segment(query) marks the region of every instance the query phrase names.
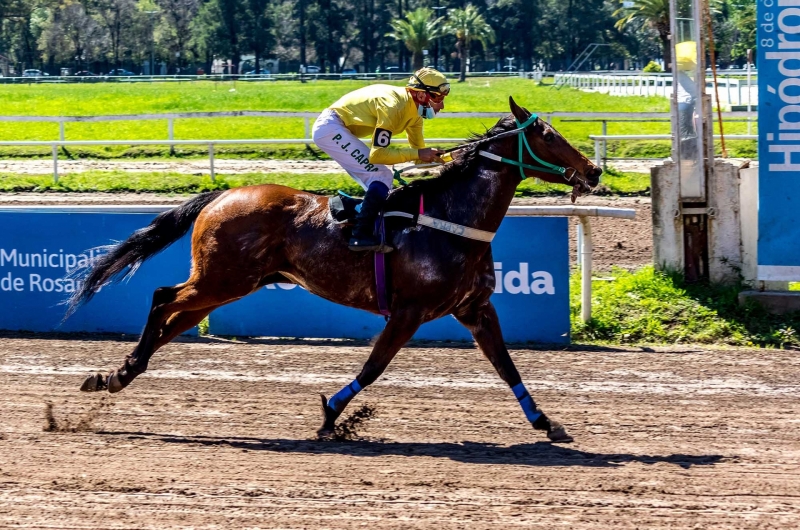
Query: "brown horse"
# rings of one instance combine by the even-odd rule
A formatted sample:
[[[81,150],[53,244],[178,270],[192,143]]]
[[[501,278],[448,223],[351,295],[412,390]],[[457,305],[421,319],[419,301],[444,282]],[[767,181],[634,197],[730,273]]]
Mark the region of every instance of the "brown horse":
[[[192,270],[186,283],[156,289],[141,340],[119,370],[89,376],[80,390],[119,392],[145,371],[153,353],[183,332],[195,326],[214,309],[241,298],[271,283],[294,283],[332,302],[378,313],[373,254],[349,251],[343,226],[332,221],[327,197],[275,185],[261,185],[204,193],[157,217],[150,225],[133,233],[127,240],[114,246],[87,271],[82,288],[71,297],[68,315],[107,283],[134,273],[139,265],[183,236],[192,227]],[[320,435],[332,432],[336,420],[354,395],[379,377],[400,349],[423,323],[451,314],[468,329],[483,353],[513,391],[534,429],[546,431],[552,441],[572,441],[563,427],[540,412],[527,392],[506,348],[495,309],[490,300],[496,284],[490,243],[424,227],[390,231],[395,251],[385,256],[391,275],[387,288],[391,315],[357,378],[329,400],[322,396],[324,420]],[[573,186],[573,197],[597,185],[601,171],[548,124],[510,100],[512,114],[500,120],[490,131],[465,145],[437,178],[416,181],[389,194],[386,210],[418,211],[422,196],[426,215],[489,233],[497,231],[524,176]]]

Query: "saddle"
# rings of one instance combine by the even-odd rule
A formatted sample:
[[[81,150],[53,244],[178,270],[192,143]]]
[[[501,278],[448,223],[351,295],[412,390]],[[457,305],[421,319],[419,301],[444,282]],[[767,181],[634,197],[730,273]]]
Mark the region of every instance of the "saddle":
[[[402,201],[392,201],[391,197],[386,203],[386,209],[381,212],[376,222],[376,227],[383,241],[391,241],[396,233],[402,230],[409,229],[415,230],[422,226],[445,232],[460,237],[490,243],[494,237],[495,233],[485,231],[429,216],[424,214],[424,207],[423,194],[404,197]],[[339,191],[339,195],[329,198],[329,209],[332,217],[337,224],[352,225],[362,200],[349,196]],[[386,278],[385,253],[375,252],[375,263],[376,283],[378,298],[379,312],[388,319],[389,315],[386,288]],[[343,235],[349,238],[349,233]]]
[[[398,230],[414,226],[417,224],[419,213],[396,211],[388,211],[384,209],[380,214],[376,222],[376,228],[380,235],[382,241],[391,240],[394,233]],[[352,226],[362,203],[362,199],[352,197],[340,191],[338,195],[329,198],[329,209],[332,217],[337,224],[344,225],[347,230]],[[376,288],[379,313],[388,320],[390,313],[389,308],[385,254],[375,251],[374,256]],[[348,238],[350,234],[344,233],[344,237]],[[390,226],[387,229],[387,221]]]
[[[332,217],[337,224],[350,225],[355,222],[355,218],[360,208],[363,199],[352,197],[340,191],[338,195],[334,196],[329,199],[329,209]],[[409,227],[415,225],[419,214],[410,207],[401,209],[410,211],[397,211],[397,207],[389,211],[383,210],[379,217],[388,220],[392,218],[391,223],[392,229],[399,228],[402,224]],[[406,219],[408,221],[397,223],[402,219]]]

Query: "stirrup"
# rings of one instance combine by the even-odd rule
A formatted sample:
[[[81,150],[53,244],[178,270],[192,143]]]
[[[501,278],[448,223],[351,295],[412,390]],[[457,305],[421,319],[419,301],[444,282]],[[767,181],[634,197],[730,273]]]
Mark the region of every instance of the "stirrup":
[[[388,253],[395,249],[384,242],[379,241],[375,242],[362,239],[351,238],[348,245],[350,250],[359,252],[362,251],[374,251],[380,253]]]

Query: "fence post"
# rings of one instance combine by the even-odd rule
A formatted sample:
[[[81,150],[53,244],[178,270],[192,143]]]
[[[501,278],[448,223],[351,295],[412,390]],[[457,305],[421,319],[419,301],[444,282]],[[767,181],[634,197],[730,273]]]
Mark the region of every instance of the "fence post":
[[[601,165],[600,154],[600,140],[596,138],[595,141],[595,165],[599,167]]]
[[[215,177],[214,154],[214,144],[209,143],[208,147],[210,166],[210,175],[212,182],[215,182]]]
[[[58,173],[58,144],[54,143],[52,145],[53,169],[54,183],[58,183],[59,176]]]
[[[309,117],[305,116],[307,117],[304,117],[304,138],[309,139],[310,137],[310,124]]]
[[[169,118],[168,121],[168,139],[171,141],[175,140],[174,139],[174,122],[173,118]],[[175,153],[173,144],[170,144],[170,156],[173,156]]]
[[[605,171],[607,162],[607,140],[603,139],[602,156],[602,166]],[[605,136],[607,135],[607,121],[603,119],[602,124],[602,135]]]
[[[728,104],[730,105],[732,100],[731,97],[731,79],[730,77],[726,77],[726,82],[727,96]]]
[[[59,140],[64,142],[65,138],[65,125],[63,120],[59,120]]]
[[[580,225],[578,226],[580,243],[579,250],[581,273],[581,319],[584,323],[588,323],[591,319],[592,279],[592,257],[593,249],[591,228],[589,216],[580,216]]]

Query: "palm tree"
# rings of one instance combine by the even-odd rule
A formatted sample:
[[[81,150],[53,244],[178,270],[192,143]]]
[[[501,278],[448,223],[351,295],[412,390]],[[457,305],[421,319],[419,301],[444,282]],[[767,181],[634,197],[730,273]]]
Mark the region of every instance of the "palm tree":
[[[464,82],[466,78],[466,59],[469,55],[470,46],[472,41],[478,41],[485,47],[496,39],[493,30],[475,6],[469,4],[463,9],[455,9],[449,12],[449,19],[445,26],[445,31],[455,35],[457,40],[456,47],[460,63],[460,73],[459,82]]]
[[[413,69],[416,70],[423,67],[424,56],[423,52],[433,40],[440,36],[442,17],[433,19],[433,11],[428,8],[420,8],[407,13],[405,19],[394,20],[390,23],[393,31],[385,35],[404,43],[413,55]]]
[[[641,27],[656,30],[661,43],[665,67],[669,71],[671,67],[671,48],[669,44],[670,26],[670,0],[636,0],[626,2],[620,1],[623,6],[614,12],[612,16],[621,17],[614,26],[621,30],[628,25],[640,25]],[[626,5],[631,7],[624,7]]]
[[[639,0],[627,1],[619,0],[623,7],[618,8],[612,15],[616,17],[621,17],[614,26],[621,30],[629,24],[636,24],[645,29],[652,29],[656,31],[662,46],[664,63],[667,71],[671,70],[672,58],[670,42],[670,0]],[[691,4],[689,0],[678,0],[678,11],[691,18]],[[719,12],[719,5],[723,2],[720,0],[710,0],[711,13]]]

